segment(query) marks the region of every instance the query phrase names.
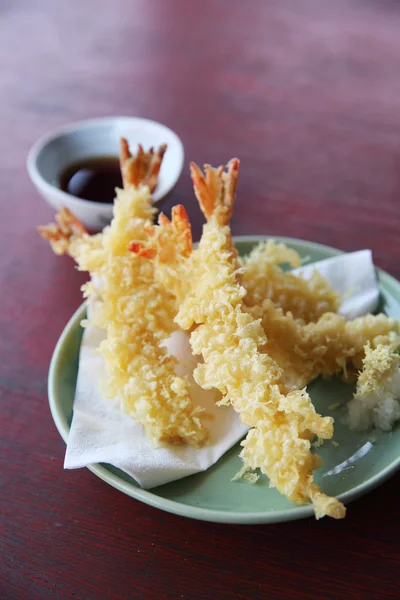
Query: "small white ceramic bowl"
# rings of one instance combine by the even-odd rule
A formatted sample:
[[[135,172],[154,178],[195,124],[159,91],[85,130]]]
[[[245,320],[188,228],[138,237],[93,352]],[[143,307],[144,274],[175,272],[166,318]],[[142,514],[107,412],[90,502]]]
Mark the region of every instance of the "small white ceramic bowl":
[[[119,137],[126,137],[133,152],[139,142],[145,150],[152,146],[157,147],[165,142],[168,147],[161,167],[158,185],[153,195],[154,202],[159,201],[174,187],[181,173],[184,159],[184,152],[181,140],[172,130],[163,125],[151,120],[131,117],[105,117],[82,121],[63,127],[44,136],[35,143],[28,154],[27,167],[30,178],[38,191],[54,209],[58,210],[61,205],[68,207],[85,226],[92,230],[100,230],[111,221],[113,205],[81,199],[62,191],[59,187],[59,175],[68,166],[82,159],[102,156],[119,155]]]

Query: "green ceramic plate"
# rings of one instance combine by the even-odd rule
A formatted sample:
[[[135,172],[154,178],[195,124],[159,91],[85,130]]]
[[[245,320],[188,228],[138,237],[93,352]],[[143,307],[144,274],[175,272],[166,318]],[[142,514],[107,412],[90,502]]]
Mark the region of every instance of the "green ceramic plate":
[[[240,447],[236,445],[209,470],[147,491],[141,489],[133,479],[121,471],[107,464],[99,464],[89,467],[93,473],[114,487],[138,500],[160,509],[183,516],[207,521],[233,523],[264,523],[286,521],[310,516],[314,513],[310,505],[296,505],[285,499],[274,489],[270,489],[267,478],[263,477],[253,486],[243,481],[230,482],[242,464],[238,456]],[[393,474],[400,465],[400,426],[389,433],[374,430],[367,433],[353,433],[341,424],[341,411],[328,408],[340,398],[351,398],[352,388],[336,380],[327,382],[318,380],[309,386],[309,392],[318,410],[323,414],[335,416],[335,431],[334,440],[339,446],[327,440],[319,451],[324,460],[324,466],[316,472],[315,479],[324,491],[330,495],[338,496],[343,502],[348,503],[369,491]],[[52,416],[63,439],[67,440],[72,414],[80,344],[82,332],[80,321],[85,315],[85,305],[82,305],[69,321],[58,342],[51,363],[49,375],[49,399]],[[384,272],[378,271],[382,297],[381,310],[400,319],[400,283]],[[303,257],[310,257],[311,262],[339,254],[337,250],[313,243],[286,238],[279,238],[296,249]],[[262,238],[248,236],[234,238],[240,254],[245,255]]]

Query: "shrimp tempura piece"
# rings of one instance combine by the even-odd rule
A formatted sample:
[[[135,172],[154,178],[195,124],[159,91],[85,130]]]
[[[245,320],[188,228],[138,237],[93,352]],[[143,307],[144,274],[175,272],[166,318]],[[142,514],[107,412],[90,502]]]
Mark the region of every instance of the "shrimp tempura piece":
[[[341,519],[345,514],[345,508],[339,501],[322,493],[313,481],[312,471],[322,463],[320,457],[311,455],[311,441],[314,435],[326,439],[333,435],[333,420],[329,417],[324,418],[317,414],[305,390],[290,391],[284,381],[283,372],[272,358],[261,351],[268,341],[259,320],[255,320],[245,309],[243,302],[246,291],[238,282],[239,273],[228,224],[234,201],[239,162],[236,158],[228,164],[226,173],[222,167],[215,171],[206,165],[206,178],[197,166],[192,164],[191,169],[196,195],[208,220],[198,247],[187,258],[169,253],[165,263],[160,249],[169,243],[172,250],[180,233],[164,235],[163,224],[152,229],[147,245],[142,245],[140,252],[154,257],[157,275],[164,284],[169,285],[169,273],[173,270],[175,278],[181,279],[181,289],[186,289],[175,321],[186,331],[197,325],[191,334],[192,353],[203,356],[204,363],[198,365],[194,373],[197,383],[206,389],[216,388],[223,394],[221,404],[232,404],[244,423],[251,428],[244,442],[241,454],[244,463],[243,472],[259,469],[269,477],[270,483],[291,500],[302,503],[312,500],[317,518],[328,515]]]
[[[176,311],[174,296],[156,281],[154,275],[154,265],[149,261],[128,251],[127,247],[133,238],[138,245],[146,236],[145,230],[151,226],[154,211],[148,186],[142,186],[137,189],[129,185],[128,189],[120,192],[114,208],[114,217],[110,227],[103,232],[102,244],[106,259],[99,273],[101,284],[100,292],[102,301],[95,308],[92,317],[94,323],[107,331],[107,336],[100,346],[100,350],[104,357],[108,376],[108,394],[121,398],[122,408],[144,427],[149,438],[155,444],[162,442],[176,443],[185,442],[197,447],[205,443],[208,435],[199,418],[200,409],[193,405],[186,380],[175,375],[176,360],[159,344],[177,328],[174,322]]]
[[[160,168],[167,146],[162,144],[156,152],[152,148],[146,153],[139,143],[136,156],[131,154],[126,138],[120,138],[120,162],[124,188],[116,190],[116,202],[124,198],[133,218],[152,219],[155,210],[152,206],[151,193],[157,185]],[[93,275],[97,274],[105,259],[103,244],[103,233],[90,235],[82,224],[66,207],[62,207],[56,217],[56,223],[38,227],[38,231],[42,237],[49,241],[53,250],[56,254],[68,254],[77,262],[79,270],[88,271]],[[129,222],[127,232],[130,241],[132,239],[134,232],[129,232]]]
[[[175,375],[176,362],[159,343],[177,329],[173,319],[176,313],[175,298],[155,281],[153,264],[127,250],[128,243],[133,239],[138,241],[146,238],[145,229],[151,225],[154,213],[150,189],[156,179],[165,147],[161,147],[158,152],[145,154],[140,146],[136,158],[130,154],[126,140],[121,140],[121,165],[124,176],[124,189],[117,192],[112,223],[100,234],[91,237],[66,208],[57,219],[59,226],[50,226],[41,231],[51,242],[56,235],[57,248],[73,256],[81,270],[89,270],[93,280],[83,286],[86,297],[95,294],[100,300],[91,306],[90,322],[106,331],[106,337],[100,346],[108,377],[106,393],[120,398],[123,410],[144,427],[152,443],[167,442],[173,443],[186,442],[195,446],[201,446],[207,439],[207,432],[199,419],[200,410],[192,404],[186,380]]]
[[[121,400],[123,410],[144,426],[148,437],[154,443],[164,442],[175,443],[186,442],[194,446],[200,446],[207,440],[207,432],[199,418],[199,410],[192,404],[186,380],[175,375],[176,360],[167,354],[166,349],[160,346],[160,342],[170,335],[176,327],[173,320],[175,313],[175,298],[155,281],[152,263],[130,252],[119,253],[119,228],[111,226],[105,244],[111,252],[115,248],[115,254],[110,255],[101,272],[101,301],[92,314],[92,321],[107,331],[107,337],[100,345],[100,351],[104,357],[108,376],[107,391],[111,397],[118,396]],[[117,218],[119,205],[116,212]]]
[[[289,272],[284,272],[278,265],[287,262],[293,267],[301,267],[301,258],[295,250],[289,248],[284,244],[268,240],[257,245],[250,254],[240,261],[243,267],[242,284],[247,289],[247,294],[244,300],[245,304],[250,307],[261,305],[265,299],[269,299],[286,313],[290,311],[295,318],[300,318],[306,322],[314,322],[326,312],[337,312],[340,305],[340,298],[323,276],[315,271],[310,279],[306,280],[301,277]]]

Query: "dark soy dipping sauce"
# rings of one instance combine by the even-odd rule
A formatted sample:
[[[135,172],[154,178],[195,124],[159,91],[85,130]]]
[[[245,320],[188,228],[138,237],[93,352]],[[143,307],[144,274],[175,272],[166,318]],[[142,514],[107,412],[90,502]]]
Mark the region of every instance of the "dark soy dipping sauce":
[[[60,188],[64,191],[72,195],[86,200],[104,203],[112,203],[114,199],[116,187],[123,188],[120,167],[119,158],[115,156],[104,156],[84,159],[69,166],[60,173],[59,180]]]

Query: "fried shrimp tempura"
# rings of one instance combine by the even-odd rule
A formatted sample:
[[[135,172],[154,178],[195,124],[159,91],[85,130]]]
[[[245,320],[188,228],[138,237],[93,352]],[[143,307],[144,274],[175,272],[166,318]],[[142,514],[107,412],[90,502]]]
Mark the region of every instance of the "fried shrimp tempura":
[[[247,291],[244,301],[247,307],[259,306],[265,299],[269,299],[285,312],[291,312],[294,318],[299,318],[307,322],[314,322],[326,312],[336,312],[340,305],[340,299],[329,283],[316,270],[308,281],[290,272],[284,272],[278,265],[287,262],[293,267],[301,267],[301,259],[297,252],[283,244],[268,240],[257,245],[248,256],[240,260],[243,267],[242,282]]]
[[[167,338],[176,327],[173,320],[176,313],[175,297],[155,281],[153,264],[126,249],[133,238],[137,244],[146,237],[145,230],[151,226],[154,212],[148,184],[135,188],[136,176],[131,157],[126,158],[125,144],[122,140],[122,165],[124,176],[125,190],[118,190],[111,226],[103,232],[102,245],[106,259],[100,272],[102,301],[93,313],[93,323],[107,330],[107,336],[100,346],[100,350],[104,357],[108,375],[108,395],[120,397],[124,411],[132,415],[135,420],[143,425],[150,440],[156,444],[160,442],[178,443],[185,442],[198,448],[206,442],[208,433],[199,418],[200,410],[192,404],[186,380],[175,375],[176,360],[167,354],[166,349],[160,346],[160,342]],[[128,160],[128,167],[124,168],[124,159]],[[154,166],[149,168],[154,176]]]
[[[126,138],[120,138],[120,163],[124,189],[116,189],[116,202],[133,194],[132,201],[128,203],[132,218],[150,219],[155,212],[151,205],[150,195],[157,185],[160,168],[167,146],[162,144],[155,152],[152,147],[148,152],[144,152],[143,148],[139,143],[137,153],[134,157],[130,151]],[[41,236],[49,241],[53,250],[57,254],[69,254],[77,263],[80,270],[89,271],[92,275],[98,273],[105,259],[103,244],[103,232],[95,235],[90,235],[82,224],[66,207],[62,207],[56,217],[56,222],[45,226],[39,226],[37,229]],[[127,233],[131,241],[134,233],[129,231],[129,221]]]
[[[142,254],[154,257],[157,275],[167,287],[170,283],[169,273],[174,271],[174,277],[182,280],[188,291],[184,296],[175,320],[184,329],[189,330],[195,327],[191,334],[192,353],[203,356],[204,362],[196,367],[194,374],[197,383],[206,389],[216,388],[223,394],[221,404],[231,404],[246,425],[251,428],[244,442],[241,454],[244,463],[243,472],[259,469],[269,477],[270,484],[291,500],[302,503],[312,500],[317,518],[327,515],[337,518],[345,517],[345,507],[337,500],[322,493],[313,481],[312,470],[321,465],[321,457],[311,454],[311,441],[315,435],[325,440],[333,435],[333,419],[317,414],[305,389],[290,391],[284,380],[283,372],[271,357],[261,351],[267,341],[262,325],[246,311],[243,302],[246,292],[239,282],[239,273],[228,224],[234,200],[239,161],[235,159],[228,164],[226,173],[223,168],[215,170],[205,166],[206,178],[195,164],[190,166],[197,198],[207,219],[198,248],[187,257],[167,254],[167,262],[162,259],[167,243],[172,249],[181,235],[179,231],[164,233],[163,223],[149,231],[149,241],[139,249]]]
[[[160,442],[178,443],[185,442],[197,447],[205,443],[208,434],[199,418],[200,410],[192,404],[186,380],[175,375],[176,360],[167,354],[166,349],[160,346],[160,342],[168,337],[176,327],[173,320],[176,314],[175,297],[154,280],[154,267],[151,262],[127,250],[130,234],[139,240],[144,236],[144,228],[150,226],[151,220],[131,219],[132,204],[135,200],[133,193],[121,197],[115,206],[114,219],[109,229],[104,233],[103,244],[107,259],[100,272],[102,301],[97,305],[92,317],[94,324],[107,330],[107,337],[100,345],[100,350],[104,357],[108,376],[107,391],[110,396],[120,396],[123,410],[144,426],[149,439],[156,444]],[[149,215],[153,211],[149,203]]]
[[[155,281],[153,264],[126,250],[129,242],[146,238],[145,229],[151,225],[154,213],[150,191],[156,181],[165,147],[145,154],[140,146],[136,157],[132,157],[125,139],[121,139],[121,167],[123,172],[124,190],[117,190],[113,222],[101,234],[90,236],[76,218],[66,208],[56,217],[58,225],[41,228],[40,233],[52,242],[53,249],[59,253],[67,252],[77,261],[79,269],[89,271],[93,280],[83,286],[84,295],[94,295],[102,300],[94,303],[89,321],[106,331],[106,338],[99,347],[104,358],[108,379],[106,389],[107,395],[120,397],[123,410],[143,425],[149,438],[153,443],[166,442],[173,443],[186,442],[196,447],[205,443],[208,434],[199,418],[199,409],[192,404],[186,380],[175,375],[176,360],[167,354],[166,349],[159,344],[177,328],[173,320],[176,313],[175,298]]]

